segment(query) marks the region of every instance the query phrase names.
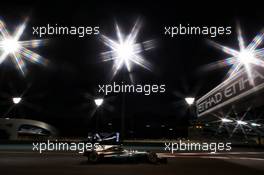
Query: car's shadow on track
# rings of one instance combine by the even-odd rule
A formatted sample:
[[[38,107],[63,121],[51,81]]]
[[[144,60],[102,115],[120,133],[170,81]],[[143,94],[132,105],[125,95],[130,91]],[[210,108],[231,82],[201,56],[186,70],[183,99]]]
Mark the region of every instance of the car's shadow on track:
[[[141,164],[156,165],[163,165],[166,163],[150,163],[146,161],[127,161],[121,160],[123,161],[119,160],[103,160],[99,162],[95,163],[92,163],[86,160],[87,161],[84,161],[80,162],[80,165],[137,165]]]

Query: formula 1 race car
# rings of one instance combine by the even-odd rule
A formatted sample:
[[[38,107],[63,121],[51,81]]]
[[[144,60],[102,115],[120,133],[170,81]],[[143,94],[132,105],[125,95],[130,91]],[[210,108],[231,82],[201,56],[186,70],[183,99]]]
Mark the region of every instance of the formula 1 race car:
[[[85,155],[88,159],[89,164],[90,163],[107,162],[131,162],[129,163],[145,162],[154,164],[161,163],[167,163],[167,159],[165,158],[158,157],[156,153],[147,151],[127,150],[122,147],[123,146],[117,145],[101,145],[100,148],[99,148],[89,151],[84,152],[84,157]]]

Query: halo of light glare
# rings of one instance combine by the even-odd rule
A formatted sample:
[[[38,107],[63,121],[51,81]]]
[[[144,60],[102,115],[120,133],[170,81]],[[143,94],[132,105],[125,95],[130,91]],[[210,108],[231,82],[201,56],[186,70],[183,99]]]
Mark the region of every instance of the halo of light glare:
[[[254,54],[253,52],[246,50],[244,50],[240,52],[238,56],[239,61],[243,63],[245,65],[249,64],[251,60],[255,59]]]
[[[113,77],[115,76],[118,71],[119,70],[120,70],[124,65],[130,74],[133,64],[135,64],[146,69],[150,71],[152,70],[152,65],[139,53],[141,53],[145,50],[149,50],[153,48],[154,48],[154,42],[153,40],[149,40],[141,43],[137,43],[138,34],[141,27],[141,23],[138,19],[131,31],[128,35],[124,36],[124,33],[122,33],[120,28],[116,23],[116,28],[117,40],[112,39],[104,35],[102,35],[102,40],[105,45],[111,49],[112,50],[108,51],[102,53],[103,59],[103,61],[114,61],[113,68]],[[131,76],[130,78],[132,82],[133,81]]]
[[[16,40],[12,38],[13,39],[4,39],[2,42],[3,48],[5,53],[6,52],[9,54],[15,52],[19,49],[20,45],[19,44]]]
[[[252,106],[250,106],[244,114],[238,116],[238,113],[234,110],[236,109],[232,108],[228,111],[227,110],[227,114],[225,114],[222,112],[218,113],[214,113],[213,116],[216,116],[214,117],[219,118],[219,120],[210,122],[211,123],[219,123],[218,129],[216,131],[217,133],[222,129],[224,128],[227,132],[230,138],[236,133],[236,132],[241,131],[244,135],[246,139],[248,136],[248,132],[261,132],[261,130],[262,124],[256,123],[256,121],[252,121],[250,122],[242,120],[246,117]],[[235,118],[231,118],[229,115],[232,111],[235,116]],[[228,116],[228,118],[225,117]]]
[[[264,67],[264,48],[257,48],[261,45],[264,38],[264,29],[257,35],[254,38],[248,46],[245,46],[245,43],[241,30],[239,25],[237,28],[239,50],[237,50],[224,46],[210,40],[210,44],[216,48],[221,50],[231,56],[231,57],[225,59],[217,62],[216,64],[211,64],[206,68],[212,68],[216,66],[223,66],[228,65],[232,66],[228,73],[228,78],[233,77],[233,75],[243,68],[244,69],[245,69],[249,78],[250,83],[254,86],[254,81],[251,74],[252,74],[251,65],[255,65],[259,66]]]
[[[130,45],[129,43],[125,43],[120,45],[117,47],[118,58],[119,57],[125,61],[123,62],[126,62],[128,58],[132,57],[133,55],[133,51],[134,53],[133,49],[133,45]]]
[[[44,40],[34,40],[20,41],[20,39],[26,27],[27,18],[22,25],[18,26],[13,35],[11,35],[7,29],[5,24],[4,22],[0,20],[0,54],[1,52],[0,59],[0,64],[4,62],[8,57],[10,57],[16,66],[21,72],[24,76],[26,72],[25,63],[24,59],[25,60],[30,61],[30,62],[45,65],[49,62],[36,53],[28,49],[31,48],[35,48],[42,45],[44,42]]]

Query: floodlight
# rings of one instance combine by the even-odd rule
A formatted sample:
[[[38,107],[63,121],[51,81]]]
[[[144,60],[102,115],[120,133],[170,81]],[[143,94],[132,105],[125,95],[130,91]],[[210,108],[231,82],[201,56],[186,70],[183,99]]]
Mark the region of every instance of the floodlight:
[[[222,118],[221,121],[224,123],[230,123],[234,121],[226,118]]]
[[[14,104],[19,104],[21,102],[22,98],[20,97],[13,97],[12,100]]]
[[[101,106],[102,105],[104,100],[102,98],[98,98],[94,100],[95,103],[97,107]]]
[[[194,97],[186,97],[185,100],[188,105],[192,105],[194,103],[195,99]]]
[[[236,121],[238,125],[247,125],[248,123],[241,120],[238,120]]]
[[[257,123],[251,123],[251,126],[258,127],[262,126],[261,125]]]

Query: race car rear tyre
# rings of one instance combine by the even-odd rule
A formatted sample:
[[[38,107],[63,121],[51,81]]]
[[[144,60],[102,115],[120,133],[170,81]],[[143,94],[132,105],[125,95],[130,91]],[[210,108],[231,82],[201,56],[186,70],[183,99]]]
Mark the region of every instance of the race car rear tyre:
[[[147,157],[149,162],[154,164],[158,163],[158,158],[156,153],[152,152],[150,152]]]
[[[97,163],[99,160],[99,154],[98,156],[97,152],[94,151],[92,152],[88,155],[88,162],[93,163]]]

